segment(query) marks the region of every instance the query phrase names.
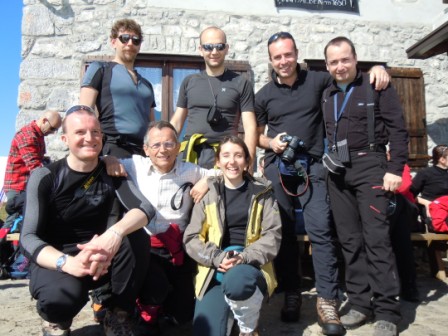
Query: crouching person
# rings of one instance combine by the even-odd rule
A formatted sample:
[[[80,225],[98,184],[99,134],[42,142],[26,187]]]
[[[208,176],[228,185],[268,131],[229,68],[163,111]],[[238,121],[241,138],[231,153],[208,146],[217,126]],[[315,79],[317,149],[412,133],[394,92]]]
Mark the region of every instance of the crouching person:
[[[21,237],[21,245],[28,257],[32,259],[30,285],[30,293],[37,301],[37,310],[43,321],[43,335],[68,335],[72,321],[89,299],[88,291],[110,281],[112,285],[112,298],[104,323],[106,336],[121,335],[131,335],[131,315],[135,308],[135,302],[143,283],[149,264],[150,249],[146,233],[142,229],[154,215],[154,209],[129,179],[108,177],[104,164],[98,159],[102,146],[102,134],[99,122],[92,108],[78,104],[68,110],[63,121],[63,132],[61,139],[68,146],[69,155],[65,158],[33,172],[27,187],[26,211]],[[108,218],[113,202],[117,196],[128,211],[122,219],[108,228]]]
[[[223,175],[215,178],[209,178],[209,191],[200,202],[194,206],[191,220],[184,234],[184,242],[187,253],[198,262],[198,273],[196,277],[196,303],[193,324],[193,335],[224,336],[232,326],[227,324],[231,313],[238,323],[241,335],[258,335],[257,330],[259,314],[264,296],[272,294],[277,284],[271,261],[278,254],[281,238],[281,223],[277,205],[270,186],[252,177],[247,172],[250,162],[249,150],[241,139],[234,136],[225,136],[221,142],[217,151],[217,164]]]

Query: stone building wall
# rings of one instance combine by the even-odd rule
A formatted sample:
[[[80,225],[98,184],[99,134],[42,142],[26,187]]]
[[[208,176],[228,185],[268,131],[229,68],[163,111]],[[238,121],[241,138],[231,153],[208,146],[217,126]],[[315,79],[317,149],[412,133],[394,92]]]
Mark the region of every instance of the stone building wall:
[[[425,60],[408,60],[405,50],[432,30],[431,24],[370,21],[324,16],[319,14],[302,16],[288,15],[241,15],[217,11],[205,11],[154,7],[141,0],[25,0],[22,27],[22,62],[20,70],[19,104],[20,110],[15,126],[20,127],[48,108],[63,111],[78,101],[83,60],[91,56],[114,55],[108,37],[113,21],[122,18],[132,18],[141,24],[144,32],[144,41],[141,48],[141,53],[196,55],[200,30],[211,25],[221,27],[227,34],[230,47],[228,60],[247,60],[252,67],[255,92],[268,81],[268,58],[266,44],[268,37],[278,31],[289,31],[296,37],[301,59],[323,59],[323,48],[330,39],[339,35],[346,35],[354,41],[359,60],[387,62],[390,67],[420,67],[424,73],[428,132],[430,140],[429,147],[448,138],[448,55],[441,55]],[[57,135],[48,138],[48,150],[53,158],[62,156],[64,148]]]

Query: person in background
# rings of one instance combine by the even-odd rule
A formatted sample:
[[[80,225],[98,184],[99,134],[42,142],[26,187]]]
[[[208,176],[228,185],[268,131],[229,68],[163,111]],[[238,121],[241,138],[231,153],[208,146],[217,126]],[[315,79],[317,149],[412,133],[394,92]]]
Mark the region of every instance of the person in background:
[[[255,108],[258,126],[258,146],[266,150],[264,172],[266,178],[271,181],[280,210],[282,226],[282,245],[275,262],[280,287],[284,292],[284,303],[281,309],[281,319],[285,322],[294,322],[299,320],[301,302],[299,264],[299,247],[296,234],[296,208],[300,207],[303,212],[305,227],[312,246],[312,256],[317,294],[316,306],[318,321],[324,335],[344,335],[345,331],[339,319],[337,308],[338,300],[342,297],[338,277],[338,261],[336,251],[336,238],[331,218],[325,179],[325,173],[321,159],[324,152],[324,130],[321,109],[321,99],[323,91],[331,82],[331,76],[326,72],[307,71],[299,66],[298,61],[299,52],[293,37],[289,32],[277,32],[270,37],[267,44],[269,57],[272,67],[272,80],[257,92],[255,98]],[[389,76],[382,66],[372,67],[370,79],[379,89],[387,86]],[[307,178],[298,175],[298,171],[293,170],[280,174],[279,169],[284,163],[285,154],[293,167],[300,155]],[[284,140],[285,134],[295,138],[293,142]]]
[[[186,251],[198,264],[198,271],[195,282],[197,298],[193,323],[193,335],[224,336],[230,331],[228,324],[230,313],[237,320],[241,335],[257,335],[258,320],[264,295],[271,295],[276,286],[276,281],[272,261],[278,252],[281,236],[281,227],[278,209],[270,187],[266,180],[256,180],[247,172],[250,161],[250,153],[243,140],[235,136],[226,136],[221,141],[217,151],[217,166],[222,170],[222,176],[209,179],[209,191],[201,201],[194,206],[191,220],[184,233],[184,243]]]
[[[100,125],[94,111],[89,106],[77,105],[67,110],[62,127],[63,131],[61,139],[69,147],[69,155],[65,158],[33,171],[27,187],[26,210],[20,243],[27,257],[32,260],[31,266],[30,291],[36,302],[37,310],[43,321],[43,336],[69,335],[73,319],[88,301],[88,291],[110,281],[112,285],[112,300],[103,323],[106,336],[131,335],[132,325],[130,318],[135,308],[135,301],[143,282],[149,263],[149,244],[143,228],[152,218],[155,212],[152,206],[136,188],[130,180],[109,177],[99,157],[102,146],[102,134]],[[122,201],[128,210],[122,219],[108,227],[108,216],[116,196]]]
[[[181,132],[186,120],[188,121],[185,136],[188,143],[185,147],[183,155],[187,161],[196,163],[202,167],[209,169],[215,165],[215,149],[222,136],[238,134],[241,120],[244,130],[244,139],[253,160],[255,159],[256,141],[256,121],[254,111],[254,96],[253,89],[249,81],[242,76],[225,68],[225,57],[229,50],[226,35],[222,30],[216,27],[208,27],[201,32],[199,51],[205,62],[205,71],[186,77],[181,84],[175,113],[170,121],[179,133]],[[192,159],[191,152],[196,152],[197,159]]]
[[[410,190],[416,199],[418,204],[422,206],[421,213],[424,221],[431,217],[429,210],[429,206],[431,202],[440,197],[448,195],[448,145],[442,144],[434,147],[432,151],[432,160],[433,166],[419,171],[413,179]]]
[[[419,292],[417,286],[417,278],[416,269],[413,246],[411,239],[411,231],[415,230],[419,226],[418,215],[418,210],[414,196],[410,191],[412,180],[411,171],[409,166],[405,163],[402,176],[402,185],[395,191],[395,195],[391,199],[389,206],[391,210],[390,220],[391,224],[391,241],[394,253],[396,257],[396,261],[398,272],[400,279],[400,299],[412,302],[419,302]],[[390,162],[390,152],[388,149],[387,154],[387,158]]]
[[[333,78],[331,86],[326,89],[322,98],[322,107],[329,152],[337,169],[324,156],[324,161],[329,171],[327,180],[328,192],[338,238],[342,248],[346,270],[345,282],[347,295],[350,303],[350,310],[340,318],[345,328],[354,329],[363,324],[374,315],[375,322],[373,336],[394,336],[398,334],[397,325],[401,318],[398,298],[399,292],[399,282],[395,258],[391,244],[390,202],[394,193],[401,184],[403,168],[408,158],[408,136],[398,95],[390,85],[385,89],[378,92],[374,90],[367,74],[363,74],[357,67],[357,57],[354,45],[348,38],[340,36],[333,39],[327,43],[324,52],[327,69]],[[387,161],[386,146],[389,142],[391,160]]]
[[[79,102],[90,107],[96,107],[99,114],[99,120],[105,137],[105,141],[102,152],[103,155],[113,155],[120,158],[125,157],[130,157],[134,154],[144,154],[142,149],[143,141],[149,122],[154,120],[154,110],[155,104],[154,91],[150,82],[144,78],[136,71],[134,64],[141,47],[143,36],[141,26],[132,19],[123,19],[115,22],[111,30],[110,36],[112,48],[115,49],[115,58],[110,62],[93,62],[88,68],[82,81]]]
[[[62,122],[60,115],[57,111],[45,111],[38,120],[34,120],[20,129],[14,136],[12,140],[6,166],[3,188],[7,197],[7,209],[12,209],[8,211],[8,217],[5,222],[5,226],[11,227],[19,213],[17,210],[22,208],[23,200],[19,202],[20,194],[24,192],[28,181],[32,171],[39,167],[42,167],[46,162],[45,154],[46,150],[44,137],[57,132]]]
[[[181,326],[186,325],[193,317],[195,293],[193,281],[196,270],[196,263],[184,253],[182,242],[183,233],[189,222],[194,200],[198,202],[208,190],[206,177],[215,175],[217,171],[204,169],[194,164],[182,161],[178,156],[180,145],[178,141],[177,133],[173,126],[167,121],[151,122],[144,140],[144,150],[147,156],[134,155],[130,158],[117,160],[112,156],[108,156],[103,159],[106,163],[109,175],[114,176],[116,171],[122,172],[121,163],[127,174],[156,209],[155,218],[145,227],[151,238],[151,261],[143,292],[139,297],[138,302],[139,318],[134,332],[134,336],[145,335],[161,335],[160,324],[161,316],[170,317],[172,321]],[[190,191],[191,196],[186,192]]]

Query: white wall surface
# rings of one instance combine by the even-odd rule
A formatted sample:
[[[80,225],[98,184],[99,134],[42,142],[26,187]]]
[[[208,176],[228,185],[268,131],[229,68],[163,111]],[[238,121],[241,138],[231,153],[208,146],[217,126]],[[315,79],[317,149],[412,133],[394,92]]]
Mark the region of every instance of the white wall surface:
[[[374,21],[402,23],[408,22],[412,23],[419,22],[423,24],[433,24],[444,12],[448,5],[442,3],[442,0],[358,0],[358,4],[360,9],[360,13],[329,12],[325,11],[320,12],[301,9],[294,9],[276,8],[273,0],[226,0],[222,1],[186,0],[171,0],[167,1],[153,0],[147,0],[146,3],[153,7],[207,11],[213,11],[215,14],[221,11],[228,13],[246,15],[266,15],[305,16],[319,15],[324,17]]]

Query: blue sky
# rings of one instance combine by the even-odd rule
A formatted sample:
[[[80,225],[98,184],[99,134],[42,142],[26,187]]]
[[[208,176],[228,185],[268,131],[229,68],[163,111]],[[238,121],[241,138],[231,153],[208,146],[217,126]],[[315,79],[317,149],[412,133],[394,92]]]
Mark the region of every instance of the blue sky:
[[[2,17],[0,21],[0,31],[4,31],[4,38],[3,45],[0,90],[1,111],[0,132],[0,156],[7,156],[8,154],[11,141],[15,133],[15,121],[19,110],[17,103],[19,80],[19,70],[21,59],[21,25],[23,4],[22,0],[9,0],[3,3],[4,9]]]

